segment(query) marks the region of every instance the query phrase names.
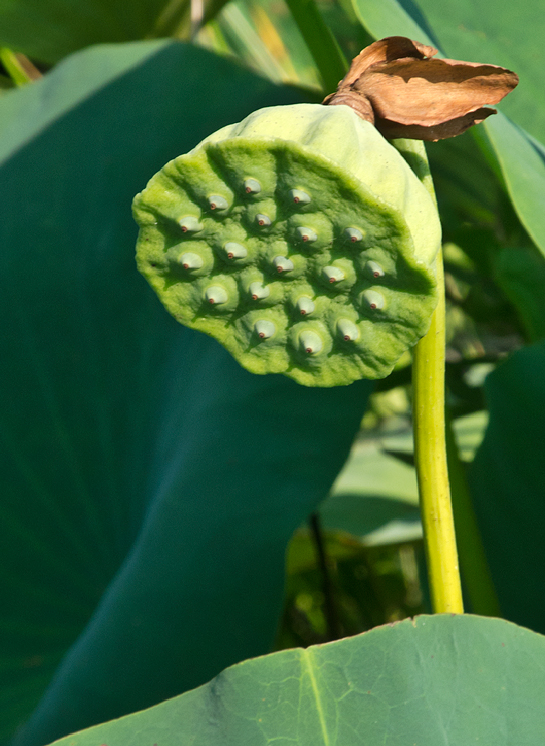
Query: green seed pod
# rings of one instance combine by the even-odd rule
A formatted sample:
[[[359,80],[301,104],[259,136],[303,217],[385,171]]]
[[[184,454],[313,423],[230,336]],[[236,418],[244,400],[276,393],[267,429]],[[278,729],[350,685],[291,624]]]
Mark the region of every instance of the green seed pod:
[[[166,165],[134,200],[134,215],[141,228],[137,248],[138,266],[166,307],[182,323],[216,337],[247,369],[255,373],[284,373],[304,385],[329,386],[347,384],[357,379],[386,377],[402,354],[427,332],[437,298],[435,262],[440,240],[440,228],[436,209],[425,187],[398,151],[348,107],[304,104],[257,110],[241,123],[225,127]],[[183,255],[189,267],[179,266]],[[201,266],[194,257],[206,257]]]

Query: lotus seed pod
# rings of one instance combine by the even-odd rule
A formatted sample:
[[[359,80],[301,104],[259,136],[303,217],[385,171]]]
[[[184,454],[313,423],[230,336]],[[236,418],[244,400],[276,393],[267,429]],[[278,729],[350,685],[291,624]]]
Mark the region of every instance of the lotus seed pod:
[[[360,378],[386,377],[402,354],[427,332],[437,298],[435,263],[441,233],[436,209],[425,187],[401,155],[372,125],[360,119],[349,107],[302,104],[258,110],[240,123],[223,127],[189,152],[166,164],[134,200],[134,215],[141,228],[137,248],[138,266],[168,310],[182,323],[216,337],[247,369],[255,373],[284,373],[304,385],[329,386],[347,384]],[[191,254],[202,259],[203,265],[193,270]],[[179,265],[184,255],[188,268]]]

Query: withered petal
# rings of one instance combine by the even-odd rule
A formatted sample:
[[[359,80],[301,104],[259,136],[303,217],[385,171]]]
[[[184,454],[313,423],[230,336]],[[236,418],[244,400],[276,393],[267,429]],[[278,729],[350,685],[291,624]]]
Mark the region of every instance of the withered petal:
[[[495,109],[487,108],[480,108],[475,111],[434,126],[424,126],[416,124],[404,124],[386,119],[375,118],[375,126],[382,135],[388,139],[404,138],[429,141],[433,142],[459,135],[475,124],[479,124],[491,115],[497,113]]]
[[[411,125],[415,124],[430,127],[459,118],[488,104],[496,104],[518,84],[518,75],[499,66],[436,59],[430,60],[399,59],[394,61],[375,64],[351,86],[370,100],[377,117]]]
[[[423,59],[428,57],[432,57],[437,53],[437,49],[401,36],[392,36],[377,41],[362,50],[359,55],[354,58],[347,74],[339,84],[339,89],[352,85],[370,66],[383,62],[389,62],[401,58]]]
[[[519,81],[518,76],[510,70],[494,65],[446,59],[430,59],[438,52],[434,48],[404,37],[387,37],[367,46],[353,61],[349,71],[338,87],[337,91],[326,98],[324,104],[332,105],[345,104],[351,106],[362,118],[374,124],[387,138],[404,137],[433,141],[457,135],[495,113],[495,109],[483,108],[487,105],[496,104],[515,88]]]

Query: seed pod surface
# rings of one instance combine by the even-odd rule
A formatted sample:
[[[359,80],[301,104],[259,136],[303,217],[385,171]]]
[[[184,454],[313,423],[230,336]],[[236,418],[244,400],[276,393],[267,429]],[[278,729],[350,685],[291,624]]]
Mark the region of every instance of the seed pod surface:
[[[141,228],[137,248],[137,264],[171,314],[181,323],[216,337],[244,367],[255,373],[285,373],[303,385],[330,386],[348,384],[357,379],[386,377],[402,354],[427,332],[437,297],[435,261],[441,237],[437,212],[426,189],[397,150],[348,107],[302,104],[257,110],[241,123],[227,126],[163,167],[134,200],[134,215]],[[202,268],[192,269],[201,255],[208,258]],[[180,272],[180,255],[189,267]],[[273,289],[266,304],[257,305]]]

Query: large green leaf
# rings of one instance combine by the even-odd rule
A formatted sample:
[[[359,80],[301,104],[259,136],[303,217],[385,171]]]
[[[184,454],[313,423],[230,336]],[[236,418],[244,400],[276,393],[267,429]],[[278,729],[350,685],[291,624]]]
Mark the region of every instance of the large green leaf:
[[[347,454],[370,388],[368,382],[327,390],[302,388],[283,376],[250,376],[212,340],[175,324],[135,269],[134,252],[137,230],[130,213],[131,198],[165,161],[187,150],[207,134],[261,106],[296,100],[296,92],[275,86],[207,52],[169,41],[96,47],[69,58],[38,83],[5,95],[0,102],[0,186],[4,217],[1,224],[0,433],[0,587],[2,614],[0,641],[0,728],[4,737],[27,716],[68,647],[72,646],[28,728],[20,733],[18,744],[42,744],[75,729],[144,707],[204,682],[228,664],[269,650],[282,601],[284,553],[290,534],[328,491]]]
[[[195,746],[266,746],[270,744],[308,746],[376,746],[381,743],[396,746],[478,745],[487,746],[541,746],[545,729],[545,677],[545,638],[501,620],[470,616],[438,615],[425,616],[374,629],[361,635],[325,645],[289,650],[239,664],[225,671],[207,685],[151,709],[65,738],[57,746],[94,746],[101,743],[116,746],[134,746],[191,744]]]
[[[485,0],[465,0],[439,3],[435,0],[421,0],[417,6],[412,3],[395,0],[379,3],[374,0],[353,0],[354,6],[364,26],[377,38],[398,34],[433,44],[449,57],[458,59],[503,65],[518,72],[521,80],[520,86],[499,105],[519,126],[511,124],[502,114],[489,118],[484,125],[502,169],[509,193],[521,221],[541,251],[545,254],[545,224],[542,207],[545,200],[545,168],[543,147],[533,141],[521,127],[525,128],[535,137],[545,143],[545,105],[542,93],[542,77],[545,64],[545,48],[542,41],[545,30],[545,15],[539,11],[539,0],[533,0],[524,6],[523,13],[516,5]]]
[[[141,39],[151,32],[162,10],[169,4],[168,0],[132,0],[129,4],[124,0],[51,0],[0,0],[0,44],[11,47],[43,62],[53,63],[77,49],[99,42],[117,42]]]
[[[540,343],[518,351],[486,378],[485,387],[490,413],[490,422],[483,441],[469,472],[470,484],[491,569],[494,576],[503,613],[512,620],[540,631],[545,631],[545,598],[542,591],[545,571],[545,552],[543,546],[543,528],[545,524],[545,450],[543,434],[545,427],[545,343]]]

